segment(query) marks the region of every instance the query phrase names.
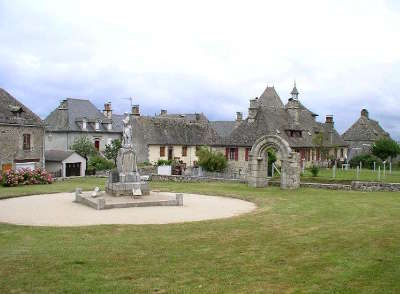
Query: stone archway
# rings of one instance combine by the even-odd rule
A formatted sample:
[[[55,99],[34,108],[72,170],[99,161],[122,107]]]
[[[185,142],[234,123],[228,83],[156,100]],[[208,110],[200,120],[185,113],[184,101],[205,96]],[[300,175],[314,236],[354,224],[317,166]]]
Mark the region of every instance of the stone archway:
[[[281,188],[286,189],[294,189],[299,187],[300,183],[300,176],[299,155],[291,149],[287,141],[282,138],[282,137],[274,135],[265,135],[257,140],[254,144],[249,154],[248,183],[249,187],[264,187],[268,186],[267,171],[267,162],[266,149],[271,147],[279,151],[281,155]]]

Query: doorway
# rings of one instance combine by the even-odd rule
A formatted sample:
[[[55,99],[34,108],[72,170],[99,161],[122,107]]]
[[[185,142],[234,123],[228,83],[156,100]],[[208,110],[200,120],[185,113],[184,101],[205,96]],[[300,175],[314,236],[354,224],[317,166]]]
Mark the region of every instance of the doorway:
[[[66,163],[66,177],[75,176],[80,176],[81,174],[81,163],[79,162],[75,163]]]
[[[172,160],[173,158],[173,148],[174,147],[170,146],[168,148],[168,160]]]

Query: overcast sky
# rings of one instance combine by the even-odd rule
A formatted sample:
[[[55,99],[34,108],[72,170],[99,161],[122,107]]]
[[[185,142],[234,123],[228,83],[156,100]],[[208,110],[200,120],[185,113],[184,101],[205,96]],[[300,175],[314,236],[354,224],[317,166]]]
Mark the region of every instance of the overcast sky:
[[[124,98],[134,96],[134,104],[140,104],[142,114],[153,114],[162,108],[172,112],[203,112],[212,120],[229,120],[234,118],[236,110],[247,113],[249,99],[261,95],[266,86],[274,85],[282,100],[286,103],[295,78],[300,92],[300,102],[320,115],[319,120],[324,120],[326,114],[333,114],[337,129],[341,134],[359,117],[361,108],[368,108],[371,118],[377,119],[394,138],[400,139],[400,1],[339,1],[287,1],[283,0],[275,1],[148,1],[30,1],[0,0],[0,87],[8,91],[44,119],[65,97],[89,99],[101,109],[105,101],[111,101],[115,112],[123,113],[129,110],[130,102]]]

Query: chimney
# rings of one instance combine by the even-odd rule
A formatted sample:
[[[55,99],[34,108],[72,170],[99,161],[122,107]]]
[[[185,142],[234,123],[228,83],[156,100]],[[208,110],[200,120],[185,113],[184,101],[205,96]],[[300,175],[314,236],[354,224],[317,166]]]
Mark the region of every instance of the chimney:
[[[133,105],[132,108],[132,115],[135,116],[140,116],[140,110],[139,105]]]
[[[163,109],[161,109],[160,114],[162,116],[168,115],[167,114],[167,110]]]
[[[361,116],[363,117],[367,117],[365,118],[369,119],[369,113],[367,109],[362,109],[361,112]]]
[[[60,110],[64,110],[68,109],[68,106],[67,99],[65,99],[61,101],[59,106],[58,109]]]
[[[250,123],[254,122],[258,111],[259,105],[258,101],[258,97],[254,98],[256,99],[250,99],[250,105],[248,111],[248,120]]]
[[[236,112],[236,121],[238,122],[242,121],[243,116],[242,112]]]
[[[200,119],[200,114],[199,113],[195,113],[196,121],[199,121]]]
[[[333,126],[334,122],[333,119],[333,115],[326,115],[326,119],[325,123],[328,124],[332,124]]]
[[[111,119],[112,117],[112,111],[111,102],[108,102],[104,104],[104,108],[103,113],[105,117],[106,115],[106,117]]]

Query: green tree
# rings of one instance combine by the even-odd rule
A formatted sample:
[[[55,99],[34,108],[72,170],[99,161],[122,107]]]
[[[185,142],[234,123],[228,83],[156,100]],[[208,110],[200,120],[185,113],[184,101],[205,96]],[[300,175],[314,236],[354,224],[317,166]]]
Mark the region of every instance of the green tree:
[[[196,151],[196,155],[199,159],[198,164],[207,171],[215,172],[214,171],[220,172],[224,170],[227,166],[227,160],[225,156],[222,154],[223,153],[210,151],[207,147],[203,146]]]
[[[117,158],[120,147],[121,149],[122,143],[120,139],[115,139],[111,141],[111,144],[107,144],[105,147],[104,156],[109,160],[113,160],[115,165],[117,164]]]
[[[375,142],[372,147],[372,153],[376,156],[382,159],[383,161],[390,157],[393,158],[400,154],[400,147],[398,143],[393,140],[389,138],[383,138],[376,141]]]
[[[94,155],[97,154],[97,150],[95,148],[93,143],[86,137],[79,137],[81,138],[76,138],[74,142],[71,146],[71,150],[73,150],[77,152],[80,155],[85,158],[86,162],[86,166],[87,166],[88,156]]]
[[[329,153],[329,149],[326,147],[325,147],[323,143],[324,139],[324,134],[325,133],[322,132],[318,133],[313,136],[312,142],[318,149],[319,147],[320,153],[321,151],[322,158],[327,158]]]

